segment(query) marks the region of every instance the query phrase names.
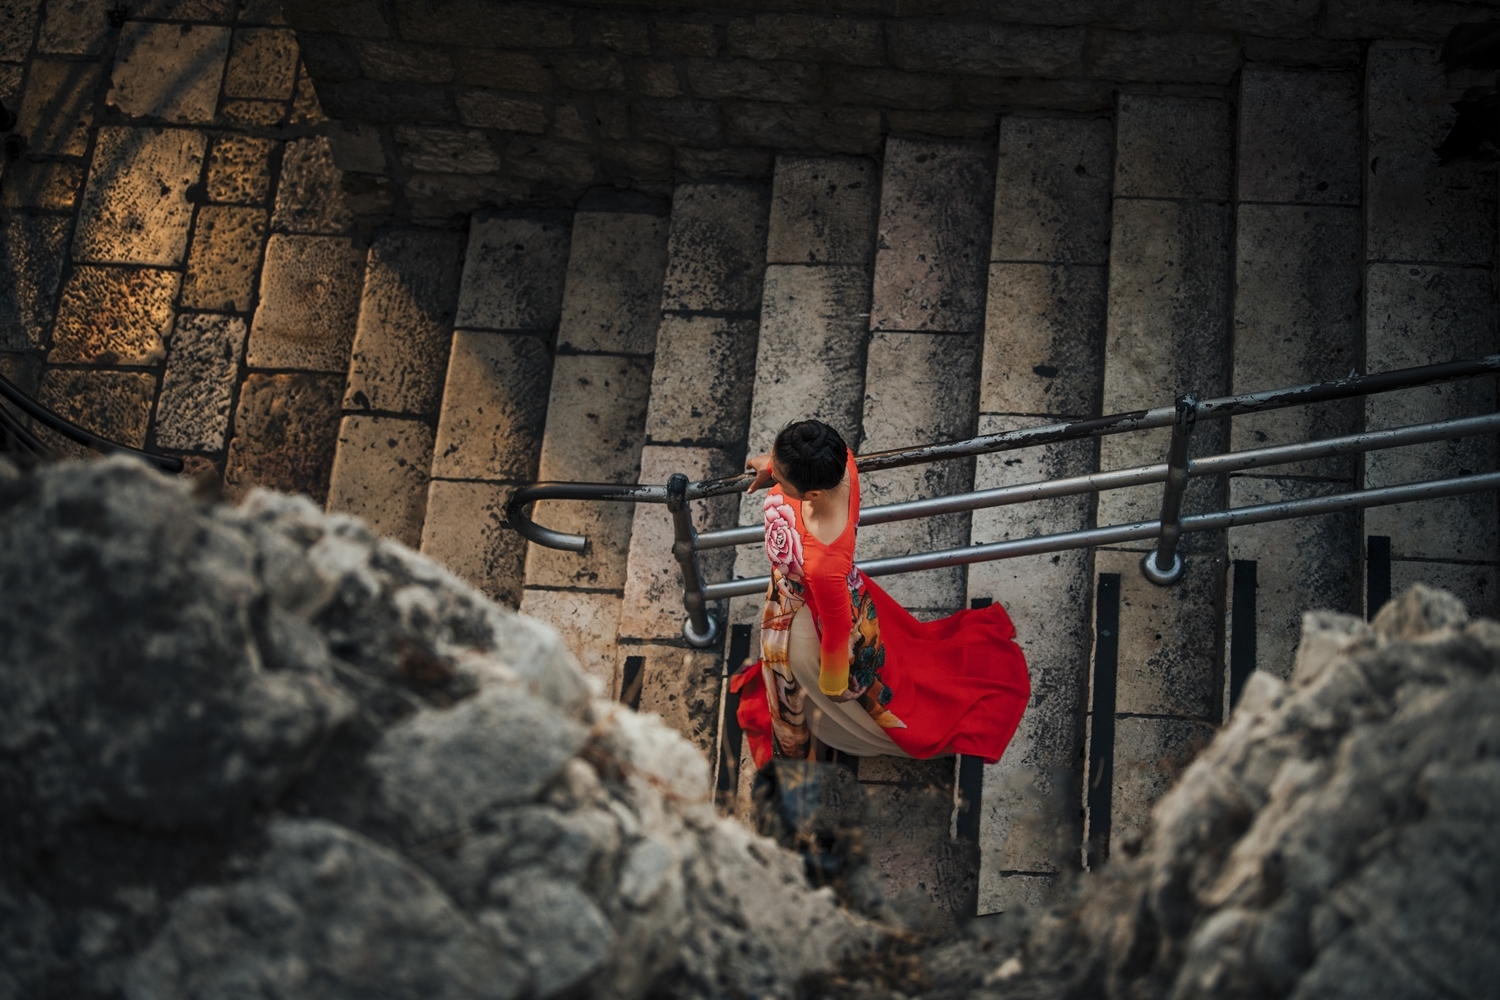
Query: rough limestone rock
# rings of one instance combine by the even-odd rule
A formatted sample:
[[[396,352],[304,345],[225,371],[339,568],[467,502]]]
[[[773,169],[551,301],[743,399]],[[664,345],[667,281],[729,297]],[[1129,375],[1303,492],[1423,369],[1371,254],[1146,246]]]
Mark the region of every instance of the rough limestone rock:
[[[303,500],[257,491],[238,509],[194,498],[187,486],[123,458],[20,472],[0,460],[0,999],[60,997],[455,1000],[462,998],[790,996],[803,975],[861,953],[876,939],[873,926],[839,908],[831,891],[809,889],[798,857],[714,814],[704,758],[657,719],[596,698],[553,630],[498,608],[431,561]]]

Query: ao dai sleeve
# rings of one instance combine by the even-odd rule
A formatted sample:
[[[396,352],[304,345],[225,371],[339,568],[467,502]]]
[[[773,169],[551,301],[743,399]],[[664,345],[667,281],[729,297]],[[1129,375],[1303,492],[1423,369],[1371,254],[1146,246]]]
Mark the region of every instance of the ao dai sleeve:
[[[820,647],[819,687],[823,694],[834,698],[848,689],[850,635],[853,611],[847,580],[853,568],[853,548],[808,546],[805,584],[810,594],[812,607],[816,610]]]

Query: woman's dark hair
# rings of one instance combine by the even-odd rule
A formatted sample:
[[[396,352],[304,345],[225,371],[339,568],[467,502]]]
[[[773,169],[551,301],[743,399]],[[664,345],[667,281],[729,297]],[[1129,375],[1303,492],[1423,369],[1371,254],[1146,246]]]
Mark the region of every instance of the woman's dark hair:
[[[776,462],[791,486],[799,492],[830,489],[838,485],[844,476],[848,449],[839,432],[826,423],[816,420],[805,420],[790,424],[781,430],[774,441],[773,454]]]

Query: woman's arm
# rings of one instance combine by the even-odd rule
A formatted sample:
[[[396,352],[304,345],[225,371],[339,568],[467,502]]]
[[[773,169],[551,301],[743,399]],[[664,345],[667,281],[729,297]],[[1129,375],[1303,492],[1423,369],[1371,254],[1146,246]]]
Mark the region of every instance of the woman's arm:
[[[819,688],[823,694],[836,700],[843,700],[848,691],[850,637],[853,612],[847,581],[853,560],[834,551],[808,552],[805,564],[805,585],[810,593],[812,607],[817,611],[820,652]]]
[[[764,454],[746,458],[746,469],[755,473],[756,477],[749,487],[748,492],[755,492],[764,488],[771,484],[774,480],[770,467],[771,454]]]

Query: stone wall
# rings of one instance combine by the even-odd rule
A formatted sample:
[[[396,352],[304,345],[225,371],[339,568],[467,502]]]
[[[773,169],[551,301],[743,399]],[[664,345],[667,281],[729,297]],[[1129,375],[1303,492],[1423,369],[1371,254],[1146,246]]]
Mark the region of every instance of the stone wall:
[[[1245,63],[1327,67],[1357,66],[1371,37],[1439,41],[1454,23],[1490,16],[1495,3],[1416,0],[930,0],[765,0],[736,7],[679,0],[652,6],[606,2],[534,4],[464,0],[342,0],[336,3],[285,5],[325,110],[346,124],[346,161],[380,162],[396,186],[395,214],[408,219],[442,219],[483,206],[571,205],[589,186],[606,183],[660,190],[669,182],[702,177],[768,178],[777,152],[877,154],[887,134],[977,138],[991,134],[999,112],[1087,112],[1111,108],[1117,91],[1224,96]]]

